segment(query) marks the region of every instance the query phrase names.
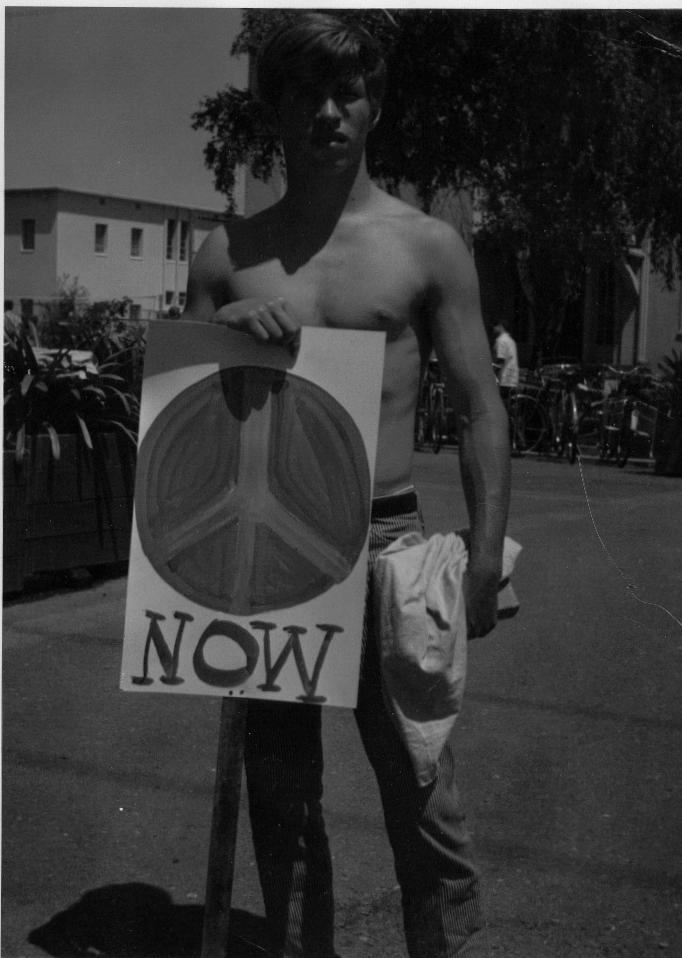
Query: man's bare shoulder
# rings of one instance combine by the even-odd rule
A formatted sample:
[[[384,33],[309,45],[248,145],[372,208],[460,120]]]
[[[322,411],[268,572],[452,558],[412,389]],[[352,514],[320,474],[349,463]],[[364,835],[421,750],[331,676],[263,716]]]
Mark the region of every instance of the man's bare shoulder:
[[[247,217],[237,215],[227,219],[212,230],[204,240],[195,259],[193,270],[195,275],[205,280],[209,278],[227,280],[232,273],[244,265],[241,261],[245,258],[245,252],[253,250],[263,245],[263,237],[271,235],[272,211],[269,209]]]
[[[278,255],[278,246],[284,233],[284,220],[283,205],[281,201],[252,215],[235,217],[225,223],[225,250],[231,269],[239,270],[254,266],[258,262]]]
[[[460,234],[451,224],[427,213],[397,197],[381,191],[381,198],[376,207],[378,215],[385,217],[389,221],[393,221],[397,227],[408,232],[415,241],[423,245],[432,253],[452,254],[453,249],[466,251],[466,247]]]
[[[212,229],[203,241],[198,251],[194,262],[194,266],[202,271],[218,265],[220,263],[224,262],[228,246],[227,231],[227,222],[224,222]]]
[[[250,215],[236,215],[227,219],[223,225],[228,242],[233,238],[237,238],[246,234],[257,233],[270,228],[272,224],[278,221],[281,215],[282,204],[279,202]]]
[[[458,230],[448,222],[423,213],[415,230],[415,253],[426,266],[432,283],[439,287],[448,288],[454,284],[461,289],[474,286],[477,282],[472,255]]]
[[[377,219],[396,220],[403,228],[415,226],[423,219],[428,219],[422,211],[398,197],[388,193],[375,185],[372,195],[372,202],[370,206],[370,214]]]

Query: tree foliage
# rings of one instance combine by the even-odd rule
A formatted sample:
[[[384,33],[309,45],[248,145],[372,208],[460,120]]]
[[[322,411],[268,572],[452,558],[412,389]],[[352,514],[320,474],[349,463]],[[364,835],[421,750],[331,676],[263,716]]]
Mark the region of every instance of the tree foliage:
[[[483,228],[477,240],[515,251],[524,267],[525,288],[541,314],[557,313],[580,287],[585,263],[595,256],[614,258],[628,245],[650,237],[654,264],[670,281],[682,264],[682,15],[676,11],[560,10],[371,10],[339,10],[339,15],[359,20],[382,42],[389,58],[389,83],[381,121],[368,148],[369,170],[391,190],[413,183],[426,209],[442,191],[475,190],[482,199]],[[203,101],[192,122],[211,134],[204,154],[217,186],[233,204],[236,166],[247,163],[256,177],[267,178],[282,158],[278,141],[253,93],[228,87]],[[232,53],[254,54],[263,38],[283,18],[300,16],[297,10],[247,10]]]

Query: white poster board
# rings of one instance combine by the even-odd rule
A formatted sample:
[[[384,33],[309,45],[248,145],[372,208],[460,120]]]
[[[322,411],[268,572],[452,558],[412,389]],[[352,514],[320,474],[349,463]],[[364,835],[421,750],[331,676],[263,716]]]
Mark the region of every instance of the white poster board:
[[[286,700],[355,707],[367,576],[367,545],[383,371],[384,333],[304,327],[296,356],[281,347],[260,345],[248,336],[212,324],[161,321],[150,323],[143,388],[121,680],[122,690]]]

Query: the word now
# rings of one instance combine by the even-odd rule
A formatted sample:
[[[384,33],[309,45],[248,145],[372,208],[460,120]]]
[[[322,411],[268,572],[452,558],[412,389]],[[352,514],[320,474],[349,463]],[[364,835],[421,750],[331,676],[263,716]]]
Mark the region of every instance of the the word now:
[[[281,688],[276,679],[292,654],[304,693],[296,697],[301,701],[311,703],[325,702],[327,697],[315,694],[328,649],[333,637],[344,630],[337,625],[321,624],[315,627],[323,632],[322,641],[310,675],[303,653],[301,638],[308,630],[296,625],[285,626],[282,630],[287,636],[285,643],[273,661],[272,633],[277,627],[275,623],[260,621],[249,622],[250,628],[260,634],[260,641],[244,627],[228,620],[214,619],[199,636],[192,659],[193,669],[198,679],[208,685],[222,689],[229,689],[242,685],[254,672],[258,663],[262,644],[265,681],[257,687],[264,692],[279,692]],[[178,623],[172,651],[159,625],[167,619],[165,615],[145,609],[149,624],[144,650],[141,676],[132,676],[132,684],[145,686],[153,684],[154,680],[149,674],[150,653],[153,645],[163,670],[160,682],[167,685],[181,685],[185,680],[178,675],[181,648],[187,624],[193,621],[193,616],[179,611],[173,613]],[[246,658],[243,667],[231,669],[218,668],[206,662],[206,644],[216,639],[236,644]]]

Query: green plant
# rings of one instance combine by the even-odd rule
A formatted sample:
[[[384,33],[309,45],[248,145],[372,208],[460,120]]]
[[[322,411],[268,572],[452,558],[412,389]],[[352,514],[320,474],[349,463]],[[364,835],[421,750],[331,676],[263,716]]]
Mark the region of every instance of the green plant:
[[[130,321],[128,317],[132,300],[128,297],[91,303],[88,299],[88,291],[78,283],[78,277],[73,279],[65,273],[60,280],[55,298],[42,304],[42,316],[29,322],[28,337],[34,346],[56,348],[91,349],[100,360],[106,354],[124,348],[135,336],[135,331],[139,329],[139,324]]]
[[[76,433],[90,452],[94,450],[97,436],[104,432],[119,432],[135,449],[139,407],[139,391],[144,340],[142,330],[122,343],[115,335],[101,336],[95,345],[102,357],[98,360],[94,349],[91,362],[84,362],[76,349],[67,347],[37,349],[24,332],[6,331],[4,348],[4,447],[14,450],[16,460],[21,463],[26,455],[28,439],[43,432],[49,435],[53,457],[59,460],[61,449],[59,433]]]
[[[666,394],[667,408],[664,413],[655,452],[656,461],[655,470],[657,474],[669,476],[682,476],[682,354],[673,349],[670,356],[665,357],[659,365]]]
[[[663,379],[668,388],[673,414],[682,415],[682,354],[673,349],[670,356],[666,356],[659,365]]]

